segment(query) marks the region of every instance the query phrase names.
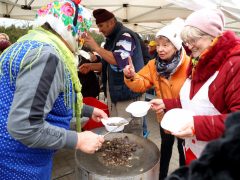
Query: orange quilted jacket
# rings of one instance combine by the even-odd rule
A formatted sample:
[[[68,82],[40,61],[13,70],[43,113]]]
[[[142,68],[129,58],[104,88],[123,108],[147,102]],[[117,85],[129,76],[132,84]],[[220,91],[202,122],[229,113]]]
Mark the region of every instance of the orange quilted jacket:
[[[130,79],[124,79],[126,84],[132,91],[137,92],[144,92],[152,87],[154,87],[156,94],[157,98],[171,98],[176,98],[179,96],[179,92],[187,76],[187,70],[189,63],[189,58],[186,54],[185,50],[183,48],[181,55],[181,63],[182,64],[178,65],[177,69],[174,74],[173,73],[169,79],[167,79],[158,75],[155,63],[155,59],[149,61],[139,72],[135,74],[134,78]],[[159,116],[158,121],[160,117],[161,116]]]

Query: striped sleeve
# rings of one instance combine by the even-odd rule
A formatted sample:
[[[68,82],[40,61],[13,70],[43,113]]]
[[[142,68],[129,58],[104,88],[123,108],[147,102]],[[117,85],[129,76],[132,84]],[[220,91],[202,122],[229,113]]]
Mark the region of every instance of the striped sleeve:
[[[116,42],[116,47],[114,51],[113,50],[113,55],[117,62],[118,66],[122,69],[128,64],[128,58],[129,56],[133,56],[133,52],[136,47],[134,40],[129,33],[125,33],[121,35],[117,43]]]

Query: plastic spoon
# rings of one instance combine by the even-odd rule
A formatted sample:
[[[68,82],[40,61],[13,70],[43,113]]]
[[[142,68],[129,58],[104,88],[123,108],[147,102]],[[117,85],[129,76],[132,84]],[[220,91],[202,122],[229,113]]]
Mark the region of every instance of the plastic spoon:
[[[110,131],[104,134],[103,137],[104,137],[109,134],[111,133],[121,126],[124,126],[129,124],[129,122],[125,122],[127,123],[121,124],[119,125],[114,128]]]

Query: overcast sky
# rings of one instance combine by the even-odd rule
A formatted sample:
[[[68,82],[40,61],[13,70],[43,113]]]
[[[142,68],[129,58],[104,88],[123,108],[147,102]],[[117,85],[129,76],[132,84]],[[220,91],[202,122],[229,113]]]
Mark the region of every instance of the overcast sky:
[[[19,26],[27,26],[32,24],[28,21],[24,20],[18,20],[7,18],[0,18],[0,26],[4,26],[7,27],[13,25],[13,24],[18,27]]]

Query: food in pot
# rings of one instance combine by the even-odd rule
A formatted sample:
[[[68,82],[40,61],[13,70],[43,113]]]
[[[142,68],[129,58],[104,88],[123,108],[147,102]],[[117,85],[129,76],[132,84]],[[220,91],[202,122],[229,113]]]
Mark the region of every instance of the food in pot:
[[[136,144],[132,142],[130,142],[128,137],[126,136],[123,138],[115,138],[111,140],[106,140],[103,144],[100,150],[98,151],[100,160],[104,165],[109,166],[131,166],[131,164],[130,163],[133,157],[133,153],[138,149],[136,148],[141,148]]]
[[[115,123],[107,123],[108,126],[121,126],[126,124],[128,122],[122,121]]]

